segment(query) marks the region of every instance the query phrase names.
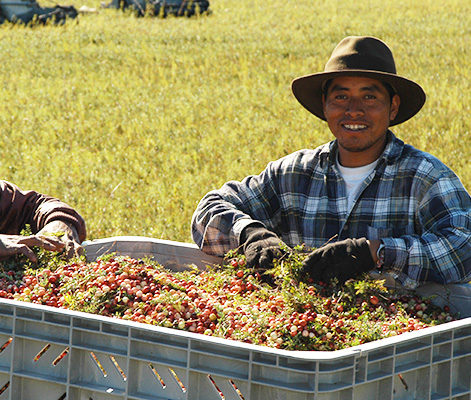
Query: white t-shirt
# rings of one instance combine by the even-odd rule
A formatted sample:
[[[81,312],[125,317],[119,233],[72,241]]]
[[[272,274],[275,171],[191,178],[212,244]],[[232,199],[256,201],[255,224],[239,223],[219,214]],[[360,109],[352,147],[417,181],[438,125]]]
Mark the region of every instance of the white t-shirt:
[[[344,167],[340,164],[337,156],[336,164],[339,171],[346,184],[347,199],[348,209],[350,211],[352,207],[354,199],[363,181],[367,178],[377,165],[378,161],[376,159],[373,163],[363,166],[354,168]]]

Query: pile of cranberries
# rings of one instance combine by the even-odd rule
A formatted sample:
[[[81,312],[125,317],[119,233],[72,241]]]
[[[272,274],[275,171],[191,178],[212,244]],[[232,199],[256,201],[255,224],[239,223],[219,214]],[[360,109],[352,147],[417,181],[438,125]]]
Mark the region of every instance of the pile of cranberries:
[[[246,268],[243,256],[229,258],[223,267],[200,270],[189,267],[185,272],[172,272],[153,262],[122,257],[109,256],[95,262],[80,261],[52,263],[40,268],[17,268],[0,272],[0,297],[92,313],[144,323],[267,346],[292,350],[336,350],[454,320],[448,309],[438,309],[430,301],[411,294],[391,293],[377,281],[353,280],[342,285],[299,282],[286,276],[287,261],[283,266],[286,275],[273,278],[270,283],[253,269]]]

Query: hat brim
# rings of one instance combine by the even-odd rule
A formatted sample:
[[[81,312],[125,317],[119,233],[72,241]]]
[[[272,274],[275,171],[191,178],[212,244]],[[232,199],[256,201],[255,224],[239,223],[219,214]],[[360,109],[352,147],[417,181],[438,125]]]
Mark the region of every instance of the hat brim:
[[[322,120],[326,120],[323,110],[322,97],[322,85],[328,80],[343,76],[363,76],[385,82],[391,85],[400,98],[400,105],[398,113],[395,119],[391,121],[390,126],[396,125],[406,121],[416,114],[424,105],[426,98],[425,92],[417,83],[397,75],[383,72],[367,70],[356,70],[351,69],[345,70],[318,73],[304,76],[294,79],[292,83],[292,91],[297,100],[309,111]]]

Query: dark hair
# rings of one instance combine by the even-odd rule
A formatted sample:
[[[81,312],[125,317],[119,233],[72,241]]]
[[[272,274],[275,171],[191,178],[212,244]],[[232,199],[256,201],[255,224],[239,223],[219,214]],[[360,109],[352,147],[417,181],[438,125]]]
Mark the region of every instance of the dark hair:
[[[386,82],[379,80],[379,81],[385,88],[387,90],[390,97],[390,101],[392,102],[392,98],[397,94],[396,90],[394,89],[392,85]],[[322,84],[322,96],[326,96],[333,79],[329,79]]]
[[[392,102],[392,99],[397,93],[393,86],[386,82],[380,81],[389,93],[390,99]]]

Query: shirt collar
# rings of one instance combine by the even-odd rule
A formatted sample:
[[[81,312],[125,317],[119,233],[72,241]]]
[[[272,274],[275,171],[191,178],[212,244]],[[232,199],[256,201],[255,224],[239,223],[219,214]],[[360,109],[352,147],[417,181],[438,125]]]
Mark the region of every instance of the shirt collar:
[[[391,164],[395,163],[397,159],[401,156],[404,148],[404,142],[396,137],[389,129],[387,135],[387,143],[385,149],[380,157],[379,156],[378,164],[382,164],[383,159],[386,164]],[[336,157],[338,146],[337,139],[321,146],[319,157],[320,155],[321,167],[324,168],[328,165],[334,165],[336,161]]]
[[[381,154],[380,159],[384,159],[387,164],[394,164],[401,156],[403,152],[405,146],[404,142],[396,137],[392,132],[388,130],[387,137],[387,144],[385,149],[382,155]]]

